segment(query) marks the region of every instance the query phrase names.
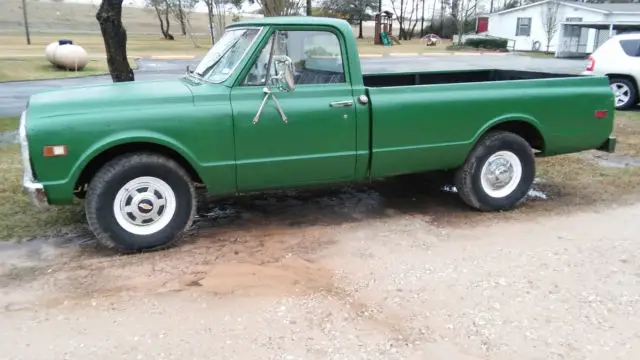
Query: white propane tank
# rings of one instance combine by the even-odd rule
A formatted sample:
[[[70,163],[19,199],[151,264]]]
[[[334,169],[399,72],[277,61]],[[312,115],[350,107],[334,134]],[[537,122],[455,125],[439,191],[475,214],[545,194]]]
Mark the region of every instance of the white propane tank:
[[[87,65],[88,61],[88,55],[86,51],[80,46],[72,44],[66,44],[60,45],[55,49],[53,60],[54,65],[58,66],[65,69],[73,71],[78,70],[82,70]]]
[[[45,52],[47,60],[51,63],[55,65],[54,60],[54,55],[56,50],[59,45],[58,41],[50,43],[45,49]]]

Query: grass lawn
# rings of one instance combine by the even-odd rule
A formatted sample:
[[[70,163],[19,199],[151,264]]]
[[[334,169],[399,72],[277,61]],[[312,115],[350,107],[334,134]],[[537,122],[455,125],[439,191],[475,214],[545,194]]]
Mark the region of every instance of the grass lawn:
[[[0,118],[0,132],[12,131],[17,130],[19,122],[19,117],[9,117],[7,118]]]
[[[640,175],[640,167],[603,167],[594,161],[596,155],[601,156],[601,152],[584,152],[577,154],[571,154],[538,159],[538,176],[545,180],[544,189],[553,195],[552,200],[535,203],[531,206],[523,208],[524,212],[542,210],[545,214],[557,211],[568,211],[580,206],[589,206],[611,202],[636,201],[640,195],[639,179]],[[39,211],[32,207],[21,188],[22,167],[18,145],[0,145],[0,165],[3,169],[0,173],[0,239],[21,238],[45,234],[61,227],[85,224],[85,219],[82,207],[77,205],[54,207],[44,211]],[[640,114],[629,112],[618,112],[614,134],[618,137],[618,148],[616,154],[606,155],[611,158],[629,156],[640,157]],[[8,131],[17,129],[17,118],[0,119],[0,131]],[[505,214],[496,214],[496,217],[509,216]]]
[[[38,33],[33,33],[32,46],[25,45],[22,34],[16,33],[0,34],[0,82],[12,81],[63,78],[108,74],[108,68],[105,58],[103,40],[99,34],[72,34],[68,36],[64,34]],[[128,54],[132,68],[136,70],[135,57],[162,56],[189,56],[202,57],[208,50],[211,45],[208,38],[201,39],[200,43],[201,47],[195,47],[188,38],[181,36],[176,36],[176,40],[172,41],[165,40],[155,35],[143,35],[136,34],[128,36]],[[79,72],[59,70],[54,67],[46,60],[44,52],[46,45],[61,38],[70,38],[77,44],[81,45],[89,53],[90,61],[84,70]],[[437,46],[427,47],[417,39],[402,41],[400,45],[384,46],[374,44],[372,38],[357,39],[358,50],[362,54],[417,53],[444,52],[449,42],[445,41]]]
[[[531,51],[523,51],[521,52],[515,52],[519,55],[527,56],[537,58],[554,58],[554,53],[537,52]]]
[[[55,207],[44,211],[39,211],[32,207],[26,195],[22,191],[21,182],[22,168],[19,145],[0,145],[0,166],[2,170],[0,174],[0,239],[23,238],[43,234],[61,227],[80,224],[85,220],[82,209],[78,206]]]
[[[70,34],[60,33],[32,33],[32,45],[26,45],[22,33],[1,33],[0,38],[0,57],[9,57],[40,56],[44,59],[45,54],[44,50],[47,45],[60,39],[71,39],[74,43],[83,47],[92,58],[104,58],[105,54],[103,39],[99,33],[74,33]],[[132,57],[141,57],[155,55],[191,55],[200,56],[204,55],[211,45],[210,39],[203,37],[199,40],[200,48],[195,47],[187,37],[176,35],[173,41],[164,40],[161,36],[157,35],[129,34],[127,44],[127,56]]]
[[[5,33],[0,35],[0,57],[9,57],[40,56],[44,59],[44,50],[47,45],[62,38],[68,38],[84,48],[91,57],[97,57],[101,58],[105,56],[103,38],[98,34],[92,34],[36,33],[32,34],[32,45],[26,45],[22,34],[16,33]],[[165,40],[157,35],[132,34],[128,36],[127,47],[127,55],[131,57],[146,57],[154,55],[164,56],[169,55],[182,55],[203,56],[211,46],[210,40],[205,37],[199,37],[198,43],[200,47],[195,47],[188,37],[177,35],[173,41]],[[359,53],[372,53],[381,54],[394,52],[399,53],[420,53],[445,51],[446,46],[450,44],[450,40],[445,40],[436,46],[427,47],[417,39],[402,41],[400,45],[384,46],[374,44],[373,38],[357,39]]]
[[[447,52],[446,48],[451,42],[450,40],[446,40],[435,46],[425,46],[423,41],[421,44],[420,39],[414,39],[406,41],[400,41],[401,45],[394,44],[390,46],[374,45],[374,38],[366,38],[362,39],[356,39],[358,50],[360,54],[377,54],[400,53],[419,53],[442,52]]]
[[[56,68],[43,57],[5,58],[0,58],[0,82],[7,81],[35,80],[44,79],[52,79],[78,77],[94,75],[102,75],[109,74],[108,67],[105,59],[91,59],[85,68],[81,71],[68,71]],[[130,59],[129,61],[134,71],[137,67],[134,59]]]

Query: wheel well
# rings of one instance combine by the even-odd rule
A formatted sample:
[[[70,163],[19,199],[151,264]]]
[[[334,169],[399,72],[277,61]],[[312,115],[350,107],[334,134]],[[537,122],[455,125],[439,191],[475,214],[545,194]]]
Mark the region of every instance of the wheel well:
[[[85,167],[82,171],[76,183],[76,191],[83,192],[97,171],[106,163],[117,157],[128,153],[143,152],[149,152],[159,154],[167,157],[175,161],[184,168],[195,183],[202,183],[201,179],[191,164],[181,155],[175,151],[165,146],[153,143],[141,142],[134,142],[115,146],[106,150],[93,158]]]
[[[633,85],[636,91],[636,97],[638,97],[638,85],[636,80],[633,76],[622,74],[611,73],[606,75],[609,79],[616,78],[624,79],[630,81]]]
[[[545,147],[544,140],[541,133],[536,127],[529,123],[525,121],[513,120],[515,121],[509,121],[498,124],[488,130],[493,131],[498,130],[510,132],[515,134],[521,137],[526,141],[527,141],[532,148],[541,152],[543,152]]]

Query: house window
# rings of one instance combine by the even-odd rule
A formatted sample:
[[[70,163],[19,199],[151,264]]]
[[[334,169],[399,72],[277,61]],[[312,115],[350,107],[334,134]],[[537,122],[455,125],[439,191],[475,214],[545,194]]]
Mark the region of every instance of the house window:
[[[531,19],[529,16],[528,18],[518,17],[517,20],[516,36],[530,36],[531,26]]]

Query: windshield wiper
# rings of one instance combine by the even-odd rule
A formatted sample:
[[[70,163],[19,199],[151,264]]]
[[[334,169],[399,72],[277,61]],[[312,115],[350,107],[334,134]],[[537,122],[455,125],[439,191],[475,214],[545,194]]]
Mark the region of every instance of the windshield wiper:
[[[207,73],[216,66],[229,51],[240,41],[240,37],[233,42],[233,43],[229,45],[225,51],[211,64],[208,66],[200,73],[194,71],[194,74],[198,75],[199,77],[204,78],[205,74]]]

